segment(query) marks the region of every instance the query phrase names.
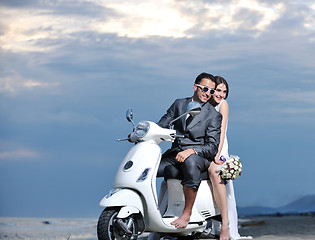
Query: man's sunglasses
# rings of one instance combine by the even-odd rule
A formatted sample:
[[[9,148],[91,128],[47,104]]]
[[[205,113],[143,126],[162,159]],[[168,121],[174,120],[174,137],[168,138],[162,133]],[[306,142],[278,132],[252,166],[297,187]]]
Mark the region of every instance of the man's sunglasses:
[[[197,84],[195,85],[199,87],[203,90],[202,91],[206,93],[206,92],[210,91],[211,96],[212,95],[216,92],[215,91],[214,89],[210,89],[209,87]]]

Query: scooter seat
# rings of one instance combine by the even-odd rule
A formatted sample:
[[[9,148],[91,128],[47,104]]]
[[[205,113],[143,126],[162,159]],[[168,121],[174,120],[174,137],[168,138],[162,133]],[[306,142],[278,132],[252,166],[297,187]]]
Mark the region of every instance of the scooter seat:
[[[177,179],[182,180],[183,178],[182,174],[175,166],[171,165],[165,167],[164,172],[164,178],[166,182],[169,179]],[[205,172],[201,172],[201,180],[209,180],[209,178],[208,171],[203,171]]]

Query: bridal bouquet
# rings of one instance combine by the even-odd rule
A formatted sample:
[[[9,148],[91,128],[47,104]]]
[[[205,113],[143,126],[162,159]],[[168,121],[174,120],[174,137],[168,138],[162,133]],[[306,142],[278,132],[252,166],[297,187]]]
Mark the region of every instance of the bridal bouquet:
[[[233,180],[241,175],[242,171],[242,165],[239,157],[237,156],[231,155],[229,159],[225,159],[222,155],[220,158],[220,160],[225,161],[222,165],[218,166],[217,171],[221,177],[221,178],[224,182],[226,185],[226,180]]]

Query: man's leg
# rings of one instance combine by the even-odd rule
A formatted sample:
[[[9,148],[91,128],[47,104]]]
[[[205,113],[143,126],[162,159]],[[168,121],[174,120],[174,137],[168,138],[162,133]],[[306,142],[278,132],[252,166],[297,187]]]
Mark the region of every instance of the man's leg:
[[[183,186],[183,190],[185,199],[185,204],[184,208],[183,213],[179,218],[172,222],[170,223],[173,225],[177,228],[185,228],[188,224],[190,220],[190,215],[191,217],[193,205],[197,194],[197,190],[186,186]]]
[[[180,217],[171,223],[173,225],[178,228],[185,228],[189,222],[192,211],[193,206],[197,193],[198,188],[200,184],[200,175],[201,171],[206,171],[209,166],[209,162],[205,159],[195,154],[193,154],[186,159],[182,164],[183,181],[182,181],[185,200],[185,204],[184,208],[183,213]]]
[[[229,223],[228,214],[227,199],[226,188],[219,175],[216,171],[218,166],[218,165],[213,162],[211,162],[208,172],[212,183],[213,188],[213,192],[215,200],[219,208],[221,214],[222,220],[221,230],[220,239],[223,240],[228,240],[229,238]]]
[[[164,177],[164,171],[166,167],[170,165],[174,165],[176,167],[177,164],[178,166],[178,162],[175,160],[176,152],[172,154],[168,154],[166,153],[162,155],[162,158],[160,162],[157,174],[157,177]]]

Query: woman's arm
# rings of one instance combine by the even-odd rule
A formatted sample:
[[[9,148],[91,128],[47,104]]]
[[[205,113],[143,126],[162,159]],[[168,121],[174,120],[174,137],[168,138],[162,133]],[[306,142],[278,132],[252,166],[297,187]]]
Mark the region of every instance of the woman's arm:
[[[229,113],[229,107],[227,101],[223,101],[221,104],[219,112],[221,113],[222,117],[221,132],[220,139],[220,143],[218,148],[218,152],[216,156],[215,157],[215,163],[220,165],[223,164],[223,161],[220,160],[220,156],[224,141],[227,126],[227,122]]]

